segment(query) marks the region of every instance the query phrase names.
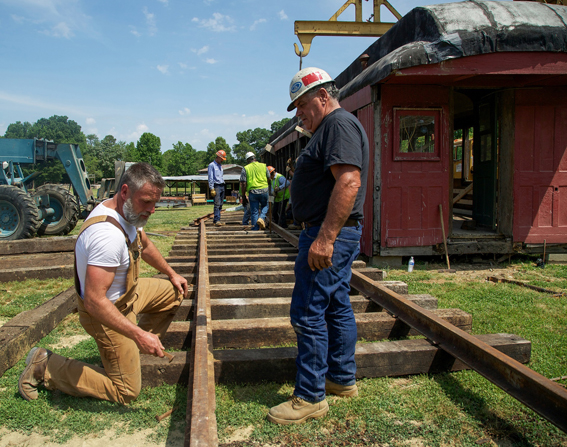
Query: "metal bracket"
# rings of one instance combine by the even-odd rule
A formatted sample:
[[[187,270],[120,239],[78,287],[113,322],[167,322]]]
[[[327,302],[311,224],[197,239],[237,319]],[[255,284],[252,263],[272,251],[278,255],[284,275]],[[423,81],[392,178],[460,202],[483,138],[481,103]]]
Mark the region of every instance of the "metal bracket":
[[[348,36],[379,37],[386,33],[395,23],[380,22],[380,8],[383,4],[398,20],[402,17],[387,0],[373,0],[374,4],[374,9],[372,17],[365,22],[362,20],[362,0],[347,0],[343,6],[327,21],[295,21],[294,28],[302,47],[301,51],[298,45],[294,42],[295,54],[301,58],[304,57],[309,53],[312,41],[315,36]],[[355,6],[355,22],[338,21],[338,17],[353,3]]]

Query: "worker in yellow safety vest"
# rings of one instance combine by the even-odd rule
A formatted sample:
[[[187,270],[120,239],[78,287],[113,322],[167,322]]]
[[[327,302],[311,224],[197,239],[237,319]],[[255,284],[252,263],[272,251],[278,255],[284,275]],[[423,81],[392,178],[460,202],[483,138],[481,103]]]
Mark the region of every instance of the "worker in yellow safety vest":
[[[274,192],[274,198],[273,217],[272,221],[284,228],[287,228],[287,224],[286,220],[285,211],[290,197],[290,193],[289,189],[290,183],[282,174],[277,173],[274,167],[268,166],[268,170],[270,173],[271,184]]]
[[[243,168],[240,179],[242,189],[248,197],[250,203],[252,231],[264,230],[266,226],[265,220],[268,209],[269,196],[272,190],[271,185],[270,173],[267,168],[266,164],[256,161],[254,152],[247,152],[245,157],[248,164]]]

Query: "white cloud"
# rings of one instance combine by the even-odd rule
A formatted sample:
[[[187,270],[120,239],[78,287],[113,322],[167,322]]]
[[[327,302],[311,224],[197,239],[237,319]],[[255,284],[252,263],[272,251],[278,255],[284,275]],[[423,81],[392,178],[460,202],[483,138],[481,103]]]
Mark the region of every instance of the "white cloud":
[[[134,26],[130,26],[130,30],[131,34],[132,34],[137,37],[141,37],[142,34],[138,31],[137,30]]]
[[[209,51],[209,47],[210,46],[206,45],[199,49],[194,49],[190,50],[192,51],[198,55],[201,55],[208,52]]]
[[[180,62],[177,64],[181,67],[179,68],[186,69],[188,68],[188,65],[185,63]]]
[[[142,123],[143,124],[138,124],[135,131],[130,133],[128,136],[129,141],[130,140],[135,141],[139,139],[143,133],[148,132],[149,130],[148,126]]]
[[[169,70],[169,65],[157,65],[156,69],[157,68],[162,74],[169,74],[168,68]]]
[[[157,32],[157,28],[155,20],[155,14],[149,12],[146,6],[143,9],[143,14],[145,15],[146,19],[146,23],[148,27],[148,32],[150,36],[154,36]]]
[[[262,23],[266,23],[266,19],[259,19],[254,22],[252,26],[251,24],[250,30],[253,31],[255,30],[258,24]]]
[[[157,0],[167,6],[168,4],[168,0]]]
[[[235,31],[237,26],[233,25],[234,21],[231,17],[218,13],[213,13],[213,18],[209,19],[203,19],[193,18],[192,21],[199,23],[199,26],[210,29],[215,32],[220,32]]]
[[[283,20],[287,20],[288,18],[288,17],[284,11],[285,10],[281,10],[278,14],[280,19]]]
[[[69,39],[79,33],[98,37],[96,32],[92,30],[91,21],[91,17],[85,14],[81,8],[81,2],[74,0],[20,0],[9,2],[13,8],[18,10],[18,14],[10,14],[13,21],[19,24],[32,24],[32,29],[40,33],[48,36]]]
[[[96,122],[97,121],[93,118],[89,118],[91,117],[88,118],[87,117],[85,121],[87,125],[94,125]]]
[[[212,58],[207,58],[206,61],[206,63],[211,64],[216,64],[218,61]]]
[[[189,108],[186,107],[181,110],[179,110],[179,114],[183,116],[184,115],[189,115],[191,112]]]

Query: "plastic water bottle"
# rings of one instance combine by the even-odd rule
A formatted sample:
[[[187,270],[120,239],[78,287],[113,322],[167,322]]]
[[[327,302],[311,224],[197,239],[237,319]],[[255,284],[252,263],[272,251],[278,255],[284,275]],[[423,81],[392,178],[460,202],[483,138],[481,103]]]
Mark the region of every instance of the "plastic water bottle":
[[[411,257],[408,264],[408,272],[412,272],[414,267],[415,261],[414,263],[414,259],[415,258]]]

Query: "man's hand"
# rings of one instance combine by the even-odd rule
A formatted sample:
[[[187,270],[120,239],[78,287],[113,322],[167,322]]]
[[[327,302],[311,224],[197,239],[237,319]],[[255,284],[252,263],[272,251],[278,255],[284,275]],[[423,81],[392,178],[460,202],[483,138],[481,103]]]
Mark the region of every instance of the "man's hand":
[[[163,352],[165,349],[160,340],[158,336],[149,332],[142,331],[134,340],[139,349],[141,353],[146,354],[157,356],[161,358],[164,357]]]
[[[169,279],[176,289],[182,294],[184,298],[186,298],[188,294],[188,284],[187,279],[182,276],[176,273],[174,273]]]
[[[276,193],[280,191],[280,187],[278,186],[277,185],[274,189],[274,190]]]
[[[312,244],[308,254],[308,263],[312,271],[325,269],[332,266],[332,257],[334,249],[334,243],[323,236],[320,231],[318,236]]]
[[[216,196],[216,192],[215,189],[210,189],[210,193],[211,197],[215,197]]]

